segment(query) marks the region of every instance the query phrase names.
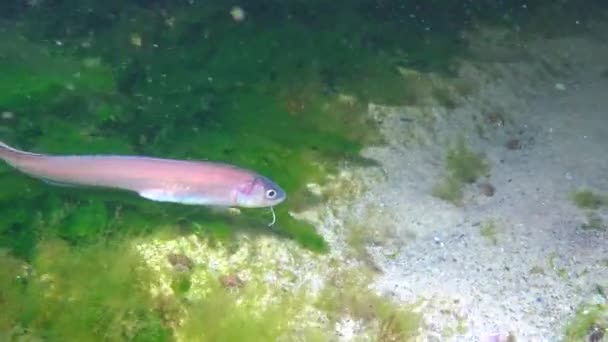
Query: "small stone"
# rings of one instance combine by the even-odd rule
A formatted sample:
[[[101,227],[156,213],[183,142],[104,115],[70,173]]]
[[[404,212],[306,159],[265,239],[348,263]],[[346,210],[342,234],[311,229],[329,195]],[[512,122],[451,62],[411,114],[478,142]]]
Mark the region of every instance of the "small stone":
[[[230,275],[224,275],[219,277],[220,282],[224,288],[241,288],[244,284],[243,280],[237,275],[232,274]]]
[[[509,139],[505,145],[507,149],[512,150],[517,150],[521,149],[521,144],[519,139]]]
[[[564,91],[566,90],[566,86],[562,83],[556,83],[555,85],[555,89],[560,91]]]
[[[486,182],[478,184],[478,187],[480,191],[480,193],[488,197],[494,196],[495,190],[494,186],[487,182]]]
[[[168,262],[173,266],[175,270],[182,272],[190,271],[193,268],[194,264],[192,260],[190,258],[183,254],[182,254],[171,253],[167,255]]]
[[[603,340],[604,334],[604,328],[601,327],[596,324],[594,324],[590,327],[589,332],[588,339],[586,339],[590,342],[600,342]]]
[[[492,111],[485,114],[485,121],[490,124],[498,126],[504,126],[505,120],[503,114],[499,112],[495,111]]]

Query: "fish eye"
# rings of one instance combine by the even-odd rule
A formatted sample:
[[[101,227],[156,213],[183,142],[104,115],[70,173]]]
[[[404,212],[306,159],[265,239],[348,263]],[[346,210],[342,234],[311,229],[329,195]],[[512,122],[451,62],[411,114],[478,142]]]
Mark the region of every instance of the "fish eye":
[[[266,197],[272,199],[275,197],[276,197],[277,193],[274,189],[268,189],[266,192]]]

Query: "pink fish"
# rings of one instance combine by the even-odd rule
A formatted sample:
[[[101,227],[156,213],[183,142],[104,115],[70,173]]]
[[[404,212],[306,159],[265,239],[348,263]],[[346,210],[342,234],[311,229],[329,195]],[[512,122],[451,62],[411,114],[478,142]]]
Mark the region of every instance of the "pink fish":
[[[284,201],[286,197],[284,190],[267,178],[251,171],[220,163],[166,159],[137,156],[99,155],[84,155],[62,156],[38,154],[18,150],[0,142],[0,159],[24,173],[52,184],[94,186],[134,191],[146,199],[157,201],[210,206],[255,208],[272,207]]]

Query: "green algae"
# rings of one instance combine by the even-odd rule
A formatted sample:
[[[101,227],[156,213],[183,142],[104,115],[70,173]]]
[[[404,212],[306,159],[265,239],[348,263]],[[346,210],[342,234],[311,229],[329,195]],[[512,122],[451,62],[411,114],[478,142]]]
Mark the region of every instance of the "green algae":
[[[158,281],[152,290],[160,301],[164,317],[169,317],[177,340],[214,340],[227,341],[247,339],[264,340],[291,340],[300,338],[324,341],[332,338],[335,324],[342,319],[356,319],[360,324],[360,334],[378,340],[393,340],[404,339],[417,335],[421,317],[409,306],[399,306],[368,288],[371,278],[366,268],[358,266],[345,271],[334,263],[341,262],[325,255],[298,252],[293,245],[278,243],[275,239],[261,238],[245,239],[235,249],[221,242],[214,244],[207,238],[192,236],[173,237],[161,237],[147,238],[136,243],[136,248],[145,259],[148,267],[156,273]],[[192,261],[188,272],[167,264],[167,256],[177,253]],[[306,272],[298,271],[303,267],[307,268]],[[171,284],[169,289],[163,284]]]
[[[454,203],[458,204],[462,200],[463,194],[463,186],[465,185],[456,178],[448,176],[441,179],[438,183],[433,186],[432,190],[432,194],[440,199]]]
[[[184,6],[168,6],[160,13],[130,4],[120,6],[120,15],[113,15],[119,8],[116,3],[86,3],[87,11],[79,12],[83,5],[66,1],[49,10],[43,2],[23,15],[25,26],[7,28],[5,35],[18,36],[17,40],[4,40],[0,54],[11,60],[0,83],[8,88],[0,99],[0,108],[15,112],[15,118],[6,125],[8,134],[1,138],[20,147],[40,152],[65,153],[134,153],[165,157],[218,160],[253,169],[277,181],[288,193],[288,201],[277,208],[278,221],[273,233],[300,241],[303,247],[319,251],[327,250],[326,244],[310,225],[293,219],[287,212],[316,204],[303,186],[308,182],[324,183],[327,174],[334,172],[342,161],[370,164],[357,153],[364,145],[382,142],[372,123],[365,116],[367,101],[396,104],[416,93],[415,86],[399,74],[397,66],[445,66],[451,54],[435,54],[437,48],[458,52],[458,42],[430,31],[423,45],[416,41],[382,37],[384,31],[403,25],[397,18],[376,21],[353,32],[351,24],[359,20],[361,7],[348,7],[348,11],[338,11],[339,17],[322,15],[314,23],[321,29],[329,22],[341,24],[328,31],[310,30],[310,3],[302,6],[291,21],[276,20],[284,9],[282,5],[257,13],[245,22],[236,24],[218,15],[226,9],[216,4]],[[20,207],[38,211],[39,203],[56,203],[45,210],[63,213],[65,201],[74,204],[72,217],[54,221],[56,234],[74,243],[115,235],[115,231],[136,230],[147,222],[168,222],[178,219],[186,210],[172,206],[165,208],[136,202],[133,196],[116,194],[109,200],[105,193],[89,190],[56,190],[8,173],[0,178],[11,183],[27,182],[34,191],[27,201],[14,185],[14,192],[2,194],[10,201],[19,200]],[[266,213],[243,215],[244,219],[222,223],[227,218],[202,211],[195,221],[204,223],[205,231],[231,239],[231,230],[259,231],[262,226],[258,218]],[[20,216],[15,220],[22,230],[31,229],[33,222]],[[60,200],[46,201],[50,191],[59,194]],[[369,49],[370,42],[384,45],[386,49]],[[41,233],[27,235],[33,245]],[[7,246],[12,234],[2,231]],[[425,32],[420,26],[407,33]],[[98,220],[100,224],[93,229],[90,223]],[[26,248],[21,248],[20,255],[27,255]]]
[[[432,189],[432,194],[437,197],[456,204],[461,202],[463,194],[463,187],[468,184],[472,183],[489,172],[489,166],[484,158],[470,149],[466,144],[465,138],[461,136],[454,145],[449,147],[446,153],[445,166],[445,170],[441,178]]]
[[[598,209],[606,203],[606,199],[602,196],[597,194],[589,189],[582,189],[572,193],[570,196],[571,200],[578,208],[583,209],[589,209],[593,210]]]
[[[85,249],[70,247],[59,240],[50,240],[38,245],[35,256],[29,265],[6,254],[0,256],[2,267],[0,291],[2,315],[0,319],[0,330],[9,339],[60,341],[71,340],[90,340],[95,337],[112,340],[151,340],[160,341],[169,340],[170,330],[164,325],[160,316],[152,310],[154,303],[145,286],[154,280],[141,267],[141,259],[122,245],[99,244]]]
[[[100,94],[113,91],[114,79],[112,72],[105,66],[101,65],[88,66],[75,57],[57,53],[57,49],[53,50],[30,42],[18,32],[12,30],[0,29],[0,35],[2,43],[0,43],[0,108],[20,113],[35,108],[41,108],[41,104],[52,102],[56,99],[74,92],[82,94],[91,93]]]
[[[319,297],[317,304],[323,311],[327,312],[329,320],[337,320],[346,315],[356,320],[360,320],[364,326],[367,326],[373,340],[380,341],[388,341],[407,340],[418,335],[418,329],[422,323],[420,314],[416,313],[411,306],[397,305],[383,295],[379,295],[367,288],[369,276],[365,269],[359,269],[356,275],[347,272],[336,274],[333,280],[324,290]]]
[[[284,298],[276,299],[279,304],[270,304],[265,308],[239,305],[239,296],[252,297],[261,293],[254,287],[248,287],[242,290],[238,296],[222,287],[217,281],[209,285],[211,293],[205,300],[197,301],[195,305],[190,307],[188,318],[180,330],[181,336],[184,340],[211,341],[276,340],[289,333],[291,322],[297,311],[301,308],[303,296],[296,293],[282,296]],[[202,326],[201,322],[206,322]]]
[[[580,227],[585,230],[594,230],[603,231],[608,229],[608,225],[603,220],[597,211],[603,207],[608,203],[607,197],[602,194],[599,194],[589,189],[579,189],[570,193],[569,197],[572,203],[578,208],[586,211],[586,218]]]
[[[2,122],[2,140],[39,152],[68,153],[135,153],[166,157],[220,160],[255,169],[277,181],[289,192],[288,201],[276,208],[278,221],[272,229],[265,227],[271,218],[266,210],[244,210],[238,216],[205,209],[147,202],[131,194],[90,189],[54,188],[3,168],[0,177],[0,244],[12,253],[0,256],[0,330],[25,339],[90,340],[93,332],[111,340],[123,339],[147,341],[172,340],[170,326],[185,316],[184,333],[189,338],[216,340],[252,339],[271,340],[285,333],[295,311],[303,306],[301,294],[287,293],[279,303],[260,313],[257,307],[240,307],[236,296],[212,281],[208,300],[184,304],[195,289],[190,273],[174,277],[173,288],[179,298],[151,298],[140,286],[157,280],[138,268],[140,260],[111,243],[133,237],[162,233],[178,235],[194,232],[222,245],[243,233],[251,237],[270,235],[292,239],[307,250],[327,251],[327,244],[311,225],[290,217],[289,211],[313,204],[304,186],[307,182],[321,182],[344,161],[366,164],[357,154],[363,145],[382,142],[364,115],[368,101],[389,104],[409,104],[417,102],[417,85],[399,75],[397,65],[427,69],[448,68],[448,57],[459,49],[452,36],[437,37],[418,24],[406,30],[401,19],[409,14],[394,2],[396,16],[375,21],[375,25],[358,25],[354,4],[345,11],[314,11],[308,3],[284,5],[272,1],[251,11],[253,20],[237,25],[227,20],[224,5],[210,4],[150,10],[121,2],[64,1],[32,8],[24,18],[27,34],[38,43],[4,38],[0,55],[13,58],[0,66],[0,110],[14,113],[13,119]],[[320,304],[334,320],[349,312],[374,326],[378,340],[402,339],[414,333],[420,319],[407,308],[398,308],[358,283],[342,294],[339,288],[329,289]],[[293,20],[271,21],[273,14],[294,11]],[[326,333],[313,328],[304,335],[328,341]],[[242,296],[255,298],[259,293],[254,286],[245,290]],[[383,33],[397,28],[404,34],[389,38]],[[141,38],[141,47],[129,42],[134,34]],[[407,50],[408,54],[392,53],[393,48]],[[22,273],[31,267],[33,276]],[[450,19],[437,21],[449,26]]]
[[[302,291],[283,292],[278,285],[267,284],[263,279],[267,274],[275,274],[286,280],[290,273],[287,266],[273,259],[275,253],[282,254],[282,246],[271,240],[257,244],[255,239],[244,242],[234,249],[222,242],[215,244],[210,240],[184,236],[175,239],[170,237],[141,240],[137,243],[136,248],[146,259],[149,268],[155,270],[160,286],[153,290],[162,301],[162,310],[170,319],[176,340],[191,341],[233,341],[246,339],[265,340],[276,340],[281,337],[290,336],[295,328],[294,319],[306,305],[306,293]],[[187,272],[171,269],[166,262],[166,254],[179,251],[192,262],[193,267]],[[167,291],[162,285],[167,280],[171,285],[171,290]],[[250,275],[242,280],[237,277],[244,273]],[[224,275],[236,280],[232,281],[222,280]]]
[[[483,158],[469,148],[466,144],[465,139],[461,137],[454,146],[447,151],[446,158],[446,168],[450,175],[456,179],[464,183],[473,183],[480,177],[484,175],[489,171],[489,167]]]
[[[590,334],[597,330],[602,337],[607,328],[608,308],[605,304],[600,304],[598,305],[585,305],[577,309],[575,314],[565,328],[564,335],[564,341],[570,342],[586,340]]]
[[[497,237],[498,233],[498,229],[497,224],[494,219],[489,219],[484,221],[480,223],[479,229],[480,235],[487,239],[490,242],[494,245],[496,245],[498,241]]]
[[[301,208],[307,193],[303,189],[304,181],[322,181],[325,175],[330,172],[336,159],[344,158],[354,161],[363,161],[358,155],[364,124],[360,123],[361,111],[328,110],[325,105],[328,101],[314,85],[314,90],[306,100],[311,108],[295,118],[278,105],[276,97],[252,91],[237,91],[212,109],[219,111],[220,115],[204,112],[201,118],[191,113],[192,108],[185,105],[174,115],[163,115],[162,111],[175,111],[175,101],[201,101],[189,94],[164,96],[148,86],[137,91],[154,91],[157,101],[151,110],[146,131],[141,131],[141,114],[125,115],[129,107],[140,105],[136,97],[133,104],[106,84],[98,85],[94,92],[106,94],[99,99],[78,88],[59,96],[54,90],[46,90],[54,100],[48,105],[49,114],[42,116],[17,116],[9,134],[23,147],[39,152],[62,153],[138,153],[179,158],[220,160],[256,170],[271,177],[287,190],[289,198],[284,207],[292,203]],[[302,240],[303,246],[323,251],[325,244],[312,228],[291,218],[285,210],[278,210],[283,235]],[[95,213],[84,208],[77,218],[59,223],[69,225],[62,233],[67,239],[76,240],[85,235],[96,236],[87,223],[101,219],[97,233],[101,233],[103,222],[107,220],[99,210]],[[55,189],[43,189],[41,185],[32,185],[38,191],[60,191]],[[54,83],[55,75],[38,75]],[[28,96],[43,98],[32,89]],[[109,216],[114,209],[108,208],[104,216]],[[40,203],[40,198],[32,198],[32,203]],[[10,183],[12,175],[3,175]],[[13,105],[11,101],[6,100],[7,107]],[[15,193],[15,198],[23,198]],[[42,109],[36,106],[33,111]]]
[[[187,274],[181,274],[177,276],[176,276],[172,283],[171,282],[171,287],[175,294],[179,296],[184,295],[189,291],[192,286],[192,283],[189,275]]]
[[[585,222],[581,224],[581,228],[585,230],[593,230],[604,231],[608,230],[608,226],[603,220],[601,216],[600,216],[596,213],[591,212],[587,214],[587,218]]]

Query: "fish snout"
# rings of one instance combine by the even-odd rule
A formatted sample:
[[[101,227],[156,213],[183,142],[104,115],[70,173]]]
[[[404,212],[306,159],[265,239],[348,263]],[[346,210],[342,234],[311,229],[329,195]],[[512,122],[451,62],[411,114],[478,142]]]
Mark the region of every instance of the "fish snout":
[[[267,207],[271,207],[279,204],[286,199],[286,192],[274,182],[264,177],[256,177],[253,181],[239,189],[236,197],[237,205],[244,207],[256,208]]]

